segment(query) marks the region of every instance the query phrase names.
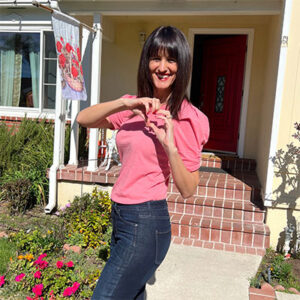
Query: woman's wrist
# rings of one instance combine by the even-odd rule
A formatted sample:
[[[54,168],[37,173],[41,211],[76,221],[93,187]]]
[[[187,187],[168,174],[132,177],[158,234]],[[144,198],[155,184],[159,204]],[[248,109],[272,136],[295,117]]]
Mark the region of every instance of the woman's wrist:
[[[177,155],[178,153],[178,149],[174,146],[176,145],[169,147],[168,146],[167,153],[168,157],[170,157],[174,155]]]

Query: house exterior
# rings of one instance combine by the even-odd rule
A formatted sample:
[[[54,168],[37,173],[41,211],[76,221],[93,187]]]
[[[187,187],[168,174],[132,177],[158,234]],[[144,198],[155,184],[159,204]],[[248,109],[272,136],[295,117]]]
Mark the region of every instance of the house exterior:
[[[8,122],[18,120],[26,114],[30,117],[44,116],[59,121],[58,114],[66,112],[66,116],[75,126],[70,155],[69,165],[78,165],[75,116],[78,111],[88,105],[117,98],[123,94],[136,94],[136,76],[140,54],[145,38],[152,30],[161,25],[173,25],[182,30],[188,39],[193,57],[193,73],[189,91],[190,101],[209,116],[211,127],[211,137],[205,151],[222,153],[256,161],[256,170],[261,186],[261,194],[267,211],[265,221],[270,229],[270,245],[276,247],[285,227],[290,224],[296,226],[300,219],[299,159],[297,164],[288,168],[289,176],[295,178],[292,184],[280,175],[271,159],[279,148],[287,151],[286,145],[292,142],[299,147],[292,136],[295,132],[294,123],[300,121],[300,37],[298,32],[300,27],[300,2],[296,0],[239,0],[235,1],[219,0],[206,1],[202,0],[101,1],[50,1],[50,7],[57,7],[95,29],[95,33],[82,29],[83,60],[88,96],[88,102],[65,103],[58,109],[59,98],[55,48],[52,32],[51,15],[48,11],[34,7],[31,1],[0,1],[1,94],[0,103],[0,117]],[[97,145],[100,131],[91,129],[88,171],[97,170]],[[65,182],[57,184],[55,179],[51,198],[62,198],[71,188],[75,193],[81,189]],[[61,155],[63,124],[57,131],[56,162],[52,170],[54,178],[63,160]],[[19,39],[31,46],[22,51],[17,51],[14,43]],[[28,90],[33,94],[31,104],[26,99]],[[15,72],[9,75],[13,80],[6,79],[8,72]],[[39,1],[49,6],[49,1]],[[10,66],[15,63],[14,71]],[[83,190],[91,189],[86,185]]]

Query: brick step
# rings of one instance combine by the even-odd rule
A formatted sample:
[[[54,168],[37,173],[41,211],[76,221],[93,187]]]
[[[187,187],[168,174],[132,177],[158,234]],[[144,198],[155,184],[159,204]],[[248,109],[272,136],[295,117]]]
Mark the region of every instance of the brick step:
[[[181,213],[197,216],[220,218],[228,220],[242,221],[258,223],[263,223],[265,216],[265,211],[260,209],[254,205],[249,201],[233,200],[213,198],[200,196],[196,196],[185,199],[178,194],[169,193],[167,197],[169,212],[183,214]]]
[[[219,250],[233,251],[252,254],[264,255],[265,249],[269,247],[270,241],[270,232],[268,226],[262,223],[245,222],[229,220],[224,220],[220,218],[212,218],[200,216],[196,216],[189,214],[181,214],[170,212],[172,231],[173,242],[208,248],[213,248]]]
[[[195,196],[201,196],[213,198],[234,200],[250,200],[252,192],[252,187],[246,184],[232,175],[226,173],[206,172],[200,172],[200,179]],[[175,194],[179,194],[179,192],[172,179],[171,178],[169,186],[168,191]]]
[[[243,170],[248,171],[257,169],[256,168],[256,161],[253,159],[240,158],[236,156],[230,155],[221,154],[205,153],[205,151],[202,155],[201,164],[201,166],[219,168],[232,171],[235,170]]]

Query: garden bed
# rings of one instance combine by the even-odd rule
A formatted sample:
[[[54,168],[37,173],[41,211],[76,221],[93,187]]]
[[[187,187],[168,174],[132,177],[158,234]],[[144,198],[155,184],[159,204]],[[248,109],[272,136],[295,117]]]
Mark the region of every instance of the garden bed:
[[[268,283],[276,289],[278,289],[278,286],[282,286],[282,290],[291,294],[294,289],[300,292],[300,265],[299,252],[295,255],[284,257],[284,255],[276,252],[270,248],[266,250],[266,254],[263,258],[255,277],[251,278],[250,282],[250,286],[256,288],[260,288],[266,283]]]
[[[74,199],[73,203],[68,205],[61,210],[52,215],[45,215],[41,206],[37,206],[20,214],[12,213],[10,203],[6,202],[0,202],[0,231],[5,237],[0,238],[0,295],[6,299],[32,299],[36,300],[49,299],[53,300],[64,299],[90,299],[93,290],[109,255],[109,240],[111,231],[110,216],[110,200],[107,193],[95,189],[93,194],[86,194],[79,198]]]

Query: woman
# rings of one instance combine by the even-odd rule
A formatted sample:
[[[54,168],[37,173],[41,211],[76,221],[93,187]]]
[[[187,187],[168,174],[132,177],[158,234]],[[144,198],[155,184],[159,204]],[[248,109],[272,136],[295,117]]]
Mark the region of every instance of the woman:
[[[201,150],[208,138],[209,128],[207,118],[198,109],[191,105],[186,96],[186,91],[191,71],[191,57],[187,41],[182,32],[174,27],[169,26],[156,28],[146,41],[141,56],[138,73],[138,96],[126,95],[116,100],[95,105],[84,110],[79,113],[77,120],[83,126],[115,129],[119,130],[116,139],[122,165],[118,179],[113,188],[111,198],[113,202],[112,208],[113,230],[111,246],[111,255],[103,271],[95,289],[92,300],[137,300],[144,299],[146,283],[163,260],[169,248],[171,237],[171,231],[170,220],[166,200],[167,190],[169,179],[171,173],[176,186],[183,197],[187,198],[193,195],[199,182],[199,171]]]

